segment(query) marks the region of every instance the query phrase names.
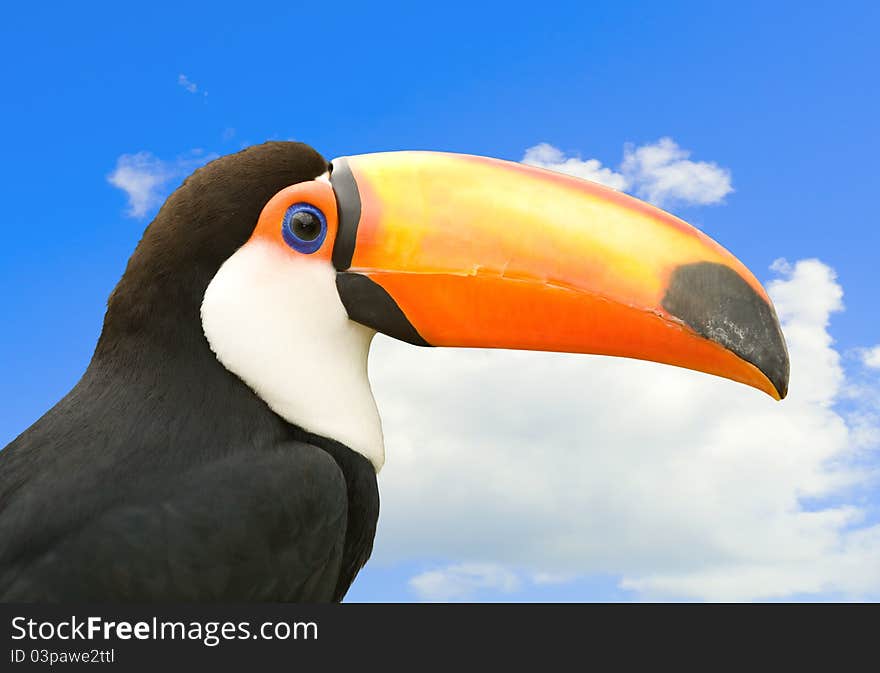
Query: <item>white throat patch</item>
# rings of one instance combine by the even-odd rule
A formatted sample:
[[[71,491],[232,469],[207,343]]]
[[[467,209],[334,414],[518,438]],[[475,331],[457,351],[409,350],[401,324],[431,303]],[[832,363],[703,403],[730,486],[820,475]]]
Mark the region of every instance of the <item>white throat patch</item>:
[[[375,331],[350,320],[339,298],[335,283],[336,271],[329,261],[291,256],[267,242],[253,240],[238,250],[223,264],[207,288],[201,308],[201,320],[208,342],[222,365],[245,381],[280,417],[313,433],[337,440],[369,459],[378,473],[384,462],[384,445],[380,418],[366,372],[369,349]]]

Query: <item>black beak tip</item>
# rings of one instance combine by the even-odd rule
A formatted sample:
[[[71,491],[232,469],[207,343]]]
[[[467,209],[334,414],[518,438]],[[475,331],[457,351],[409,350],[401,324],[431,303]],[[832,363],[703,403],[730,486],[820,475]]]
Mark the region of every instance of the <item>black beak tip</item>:
[[[699,262],[678,267],[674,272],[662,303],[663,308],[680,319],[698,334],[719,344],[759,369],[772,382],[781,400],[788,394],[790,366],[788,352],[778,319],[772,306],[761,296],[735,271],[726,265],[709,262]]]

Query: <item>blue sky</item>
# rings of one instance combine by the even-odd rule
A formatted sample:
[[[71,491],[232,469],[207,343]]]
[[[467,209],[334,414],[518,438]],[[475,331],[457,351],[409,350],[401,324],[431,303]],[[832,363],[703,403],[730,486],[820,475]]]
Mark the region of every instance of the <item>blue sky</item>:
[[[873,3],[839,2],[824,10],[799,3],[611,2],[511,3],[367,3],[173,3],[24,6],[6,9],[0,40],[5,138],[0,174],[5,206],[5,244],[0,251],[0,300],[3,304],[0,445],[11,440],[73,386],[91,356],[108,294],[155,209],[148,202],[144,217],[133,217],[126,193],[107,179],[134,154],[157,179],[156,193],[167,194],[193,164],[270,138],[304,140],[327,156],[400,149],[448,150],[519,160],[538,143],[549,143],[567,158],[597,161],[622,175],[625,143],[632,153],[668,138],[714,176],[730,176],[721,198],[669,200],[667,207],[719,240],[767,282],[776,278],[795,332],[806,324],[823,342],[805,356],[802,380],[810,379],[809,353],[840,361],[829,365],[837,393],[804,401],[817,415],[832,407],[847,436],[811,463],[810,475],[786,487],[796,500],[779,511],[840,516],[833,541],[798,566],[808,578],[777,595],[754,587],[728,593],[704,588],[724,585],[723,563],[712,568],[706,545],[698,547],[707,560],[686,579],[654,581],[673,574],[667,561],[636,567],[597,552],[558,553],[551,568],[540,568],[540,555],[450,537],[447,545],[406,546],[408,525],[392,513],[377,542],[377,555],[351,591],[350,600],[411,600],[419,597],[530,600],[625,600],[643,597],[750,598],[880,596],[880,578],[854,586],[836,584],[824,562],[855,547],[870,549],[876,512],[875,406],[880,367],[871,367],[870,349],[880,343],[880,320],[876,311],[877,218],[880,94],[876,85],[880,12]],[[858,476],[814,486],[826,460],[858,467]],[[408,504],[402,468],[391,468],[386,508]],[[393,441],[407,434],[390,418],[389,465],[394,460]],[[446,592],[430,592],[431,572],[445,572]],[[802,306],[813,295],[824,298],[818,317]],[[474,533],[481,541],[506,523],[501,519]],[[379,375],[377,398],[392,384]],[[865,539],[846,537],[850,529],[863,529]],[[796,265],[815,257],[822,266]]]

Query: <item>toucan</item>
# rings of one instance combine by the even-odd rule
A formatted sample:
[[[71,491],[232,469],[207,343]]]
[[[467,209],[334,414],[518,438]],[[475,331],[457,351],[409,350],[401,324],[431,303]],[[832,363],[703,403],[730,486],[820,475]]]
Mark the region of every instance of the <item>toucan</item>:
[[[726,377],[782,399],[787,393],[790,360],[774,308],[763,287],[741,262],[702,232],[656,207],[595,183],[519,163],[444,152],[402,151],[341,157],[328,163],[315,149],[297,142],[267,142],[212,161],[194,172],[167,200],[144,232],[109,300],[100,336],[87,370],[71,391],[0,453],[0,598],[5,602],[151,602],[155,601],[340,602],[371,553],[379,511],[377,475],[385,460],[381,422],[366,373],[370,343],[377,331],[414,345],[544,350],[646,359]]]

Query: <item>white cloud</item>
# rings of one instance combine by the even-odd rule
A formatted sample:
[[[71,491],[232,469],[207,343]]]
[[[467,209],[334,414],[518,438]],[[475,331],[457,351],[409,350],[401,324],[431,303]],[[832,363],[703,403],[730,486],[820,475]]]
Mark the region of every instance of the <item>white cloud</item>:
[[[873,369],[880,369],[880,345],[875,346],[875,347],[865,350],[862,355],[864,364]]]
[[[566,157],[562,151],[547,143],[541,143],[526,150],[522,162],[528,164],[571,175],[603,184],[619,191],[627,189],[629,183],[626,177],[602,165],[597,159],[582,160],[578,157]]]
[[[206,154],[199,150],[193,150],[189,154],[170,161],[162,160],[151,153],[144,151],[133,154],[124,154],[119,157],[115,168],[107,177],[109,183],[127,193],[128,201],[128,216],[142,218],[161,203],[168,194],[171,183],[186,176],[196,168],[217,156],[213,154]]]
[[[778,277],[768,285],[784,324],[792,361],[791,393],[781,404],[750,388],[707,375],[645,362],[577,355],[482,350],[420,349],[377,336],[369,366],[386,433],[387,463],[380,476],[383,510],[374,555],[380,564],[453,557],[466,566],[489,561],[512,576],[535,581],[600,574],[616,576],[637,598],[758,599],[830,592],[853,597],[880,597],[880,526],[872,522],[871,500],[864,497],[877,457],[875,417],[859,408],[849,415],[837,410],[849,383],[827,327],[832,313],[842,310],[842,292],[831,268],[815,259],[774,265]],[[413,584],[443,586],[449,572]]]
[[[178,77],[178,84],[191,94],[196,94],[199,90],[198,85],[190,80],[186,75],[181,73]]]
[[[134,154],[124,154],[118,158],[116,168],[108,177],[108,181],[114,186],[126,192],[129,200],[129,209],[128,214],[133,217],[143,217],[146,213],[160,202],[162,188],[172,176],[165,162],[160,160],[149,152],[141,152]]]
[[[579,157],[566,157],[562,151],[548,143],[541,143],[526,150],[522,162],[598,182],[622,191],[628,191],[659,206],[674,204],[687,205],[706,205],[721,203],[725,196],[733,191],[730,171],[712,162],[694,162],[689,159],[690,152],[680,147],[670,138],[666,137],[656,142],[638,146],[627,144],[624,149],[624,157],[617,171],[603,166],[597,159],[583,160]]]
[[[409,585],[421,600],[437,602],[460,601],[472,599],[477,592],[489,590],[495,592],[510,593],[519,589],[521,582],[515,573],[497,564],[485,563],[467,563],[451,565],[447,567],[424,572],[410,579]]]
[[[666,137],[654,143],[640,146],[626,145],[621,170],[635,187],[634,194],[660,206],[672,203],[699,205],[718,204],[727,195],[733,191],[730,171],[712,162],[695,162],[688,159],[690,152],[681,148],[670,138]]]

